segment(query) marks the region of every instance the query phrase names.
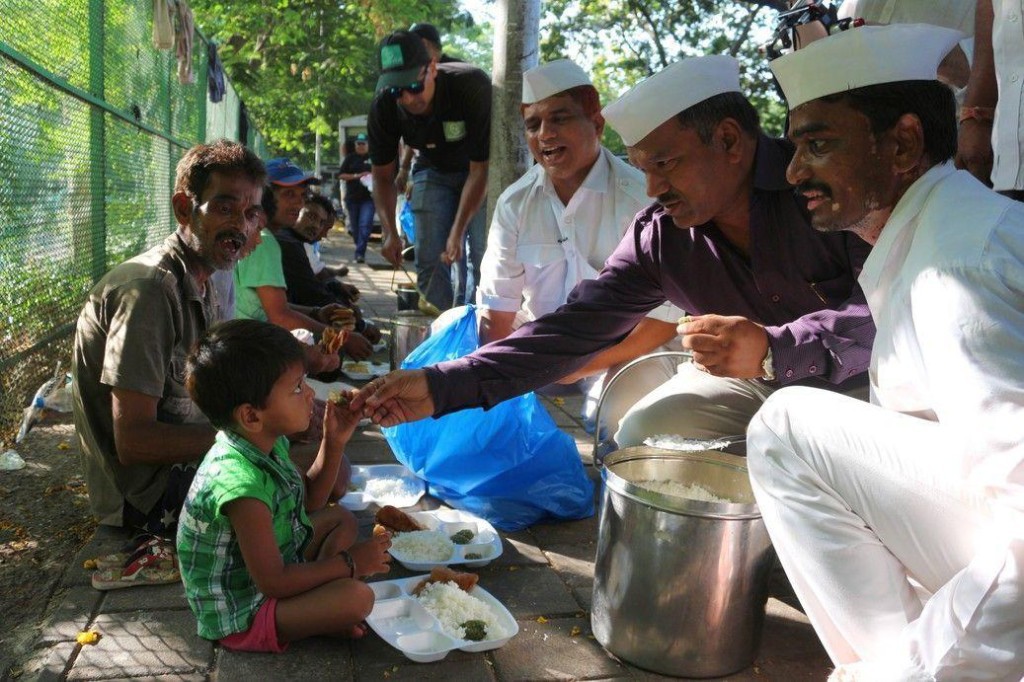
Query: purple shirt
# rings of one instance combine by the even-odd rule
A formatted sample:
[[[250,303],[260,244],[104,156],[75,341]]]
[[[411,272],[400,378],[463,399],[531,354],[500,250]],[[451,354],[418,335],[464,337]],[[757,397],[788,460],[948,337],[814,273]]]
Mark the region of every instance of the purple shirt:
[[[649,311],[667,300],[691,314],[740,315],[766,326],[778,384],[849,388],[868,367],[875,328],[857,279],[871,246],[848,232],[818,233],[809,225],[804,202],[785,180],[785,170],[793,151],[788,142],[761,135],[756,153],[751,204],[749,257],[732,245],[712,223],[686,229],[679,228],[657,203],[640,212],[596,280],[581,281],[564,306],[463,358],[427,367],[427,377],[437,416],[466,407],[491,406],[508,398],[551,383],[583,365],[589,356],[622,340]]]

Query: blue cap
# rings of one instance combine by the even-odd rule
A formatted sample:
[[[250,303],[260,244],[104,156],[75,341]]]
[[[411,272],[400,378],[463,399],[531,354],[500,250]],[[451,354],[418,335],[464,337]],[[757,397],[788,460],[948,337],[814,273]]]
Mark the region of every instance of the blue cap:
[[[292,186],[302,184],[315,184],[316,180],[314,175],[303,171],[286,157],[280,157],[269,160],[265,163],[269,182],[273,184],[285,186]]]
[[[355,140],[357,142],[364,142],[368,141],[368,136],[364,133],[360,133],[356,135]]]

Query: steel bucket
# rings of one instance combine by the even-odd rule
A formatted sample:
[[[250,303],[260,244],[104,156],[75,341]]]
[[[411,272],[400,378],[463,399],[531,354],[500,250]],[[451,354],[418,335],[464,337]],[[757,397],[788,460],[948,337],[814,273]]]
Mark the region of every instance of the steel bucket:
[[[429,336],[431,323],[434,318],[415,310],[400,310],[391,322],[390,357],[390,366],[392,370],[400,368],[402,361]]]
[[[417,288],[411,284],[403,284],[396,287],[397,301],[397,311],[418,311],[419,295]]]
[[[743,457],[719,451],[679,452],[643,446],[619,449],[604,460],[603,487],[593,593],[592,628],[596,639],[610,652],[638,666],[661,674],[694,678],[725,676],[749,666],[755,659],[759,645],[774,555],[766,528],[755,503]],[[637,484],[644,481],[670,481],[687,485],[695,483],[732,503],[706,502],[657,492]]]

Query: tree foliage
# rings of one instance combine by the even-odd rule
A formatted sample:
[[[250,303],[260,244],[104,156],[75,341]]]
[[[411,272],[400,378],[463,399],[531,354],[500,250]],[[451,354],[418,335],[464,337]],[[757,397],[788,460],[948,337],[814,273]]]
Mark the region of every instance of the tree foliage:
[[[641,80],[684,57],[708,54],[731,54],[741,62],[741,85],[759,111],[766,131],[780,133],[785,110],[774,88],[766,60],[759,50],[776,21],[777,11],[786,3],[767,0],[742,2],[734,0],[549,0],[544,3],[542,38],[542,61],[565,57],[571,58],[590,70],[595,84],[605,101],[610,101]],[[623,150],[619,138],[606,127],[605,142],[616,151]]]
[[[459,10],[457,0],[274,0],[251,5],[223,0],[194,0],[191,4],[200,30],[219,45],[219,54],[229,77],[245,103],[251,118],[273,152],[290,155],[308,166],[312,165],[316,131],[323,135],[325,159],[337,159],[336,122],[345,117],[367,113],[378,75],[376,44],[390,32],[419,21],[430,21],[442,30],[470,26],[473,17]]]

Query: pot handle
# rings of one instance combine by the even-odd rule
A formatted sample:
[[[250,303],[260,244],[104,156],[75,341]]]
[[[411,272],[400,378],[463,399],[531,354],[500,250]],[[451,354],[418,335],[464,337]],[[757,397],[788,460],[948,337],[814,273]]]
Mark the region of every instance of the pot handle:
[[[592,454],[595,467],[599,469],[603,467],[603,458],[598,458],[597,453],[600,441],[601,425],[601,415],[603,404],[617,381],[636,366],[649,360],[665,357],[677,357],[687,360],[692,360],[692,353],[688,351],[660,351],[642,356],[631,361],[622,367],[605,386],[599,399],[595,414],[594,440]]]

